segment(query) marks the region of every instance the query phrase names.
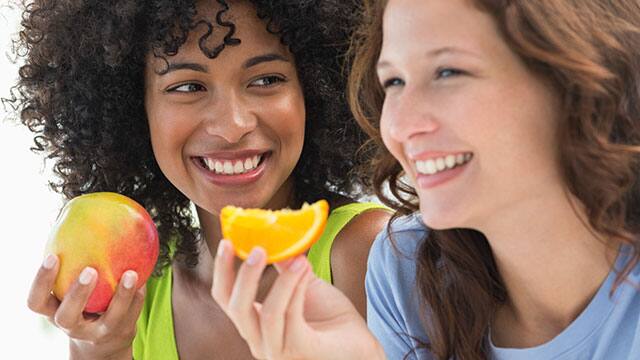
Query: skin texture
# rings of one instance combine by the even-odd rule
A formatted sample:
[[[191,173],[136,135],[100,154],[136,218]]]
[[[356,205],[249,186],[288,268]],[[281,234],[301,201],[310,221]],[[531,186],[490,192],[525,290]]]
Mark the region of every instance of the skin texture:
[[[203,240],[197,243],[197,261],[173,261],[172,306],[177,347],[181,359],[251,359],[251,351],[224,309],[210,296],[214,276],[213,255],[221,239],[218,215],[224,205],[271,208],[298,207],[300,202],[293,177],[308,129],[306,107],[295,61],[288,48],[280,43],[280,36],[266,32],[266,23],[257,19],[250,3],[233,1],[227,16],[234,21],[241,45],[226,47],[216,59],[209,59],[194,45],[199,36],[190,36],[175,56],[166,57],[169,64],[190,62],[192,69],[171,71],[162,76],[167,63],[147,53],[145,68],[145,105],[154,157],[163,175],[183,194],[195,203]],[[34,281],[29,299],[30,309],[48,317],[70,336],[72,359],[130,359],[135,326],[144,296],[144,288],[138,292],[124,287],[124,276],[110,308],[99,318],[85,318],[81,311],[95,283],[95,269],[87,270],[88,276],[74,282],[62,304],[47,296],[57,274],[58,266],[55,258],[41,268]],[[389,216],[383,211],[369,211],[356,218],[337,236],[331,257],[336,285],[350,295],[346,297],[333,287],[327,295],[335,297],[337,303],[354,310],[353,315],[360,327],[364,327],[365,299],[363,281],[370,244]],[[249,149],[268,152],[261,177],[252,183],[230,185],[212,181],[202,172],[197,159],[205,155],[233,159],[244,156],[241,152]],[[276,270],[270,266],[257,284],[259,297],[265,299],[277,275]],[[208,2],[198,10],[214,23],[217,4]],[[277,57],[246,66],[247,60],[270,53]],[[353,200],[336,195],[330,202],[331,209]],[[203,28],[196,28],[192,34],[202,34]],[[207,71],[192,70],[196,64]],[[310,196],[304,188],[299,194]]]
[[[612,255],[603,241],[586,224],[584,210],[576,199],[569,195],[559,170],[556,131],[561,118],[556,90],[541,76],[531,71],[513,52],[500,35],[491,17],[464,0],[446,1],[391,0],[386,8],[383,24],[383,44],[378,67],[378,75],[386,93],[380,125],[383,141],[415,185],[420,201],[420,211],[425,224],[434,229],[469,228],[480,231],[487,237],[509,295],[507,303],[499,308],[492,324],[492,339],[498,346],[523,347],[539,345],[553,338],[571,323],[584,308],[608,273]],[[418,174],[415,163],[430,152],[469,152],[474,155],[458,175],[436,186],[428,186],[427,176]]]

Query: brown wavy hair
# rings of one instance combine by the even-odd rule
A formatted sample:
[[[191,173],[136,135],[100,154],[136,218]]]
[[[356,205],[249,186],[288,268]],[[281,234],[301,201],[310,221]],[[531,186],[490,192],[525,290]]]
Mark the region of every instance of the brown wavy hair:
[[[631,256],[616,278],[614,289],[623,282],[640,258],[640,184],[638,180],[640,144],[640,3],[636,0],[601,1],[597,0],[473,0],[475,7],[492,15],[511,49],[536,73],[552,82],[560,94],[563,116],[559,125],[559,155],[567,192],[576,197],[584,206],[589,225],[601,239],[608,239],[611,245],[628,244]],[[440,359],[479,359],[488,357],[487,335],[490,322],[497,307],[505,302],[508,295],[497,268],[489,244],[482,233],[467,229],[449,229],[440,231],[431,230],[417,252],[417,285],[424,305],[428,342],[418,342]],[[398,162],[383,146],[378,124],[385,95],[374,71],[382,43],[382,17],[387,1],[370,1],[363,6],[364,20],[353,37],[351,53],[354,58],[349,85],[349,102],[359,124],[370,136],[368,151],[377,154],[368,169],[370,182],[381,200],[396,210],[396,217],[418,211],[416,191],[402,180],[403,170]],[[384,190],[387,182],[392,197]]]

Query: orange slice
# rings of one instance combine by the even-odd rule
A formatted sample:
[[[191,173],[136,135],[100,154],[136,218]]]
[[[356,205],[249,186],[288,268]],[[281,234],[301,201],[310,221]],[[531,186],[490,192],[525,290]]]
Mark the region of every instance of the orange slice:
[[[237,256],[244,260],[255,246],[259,246],[265,249],[267,256],[267,264],[278,262],[303,253],[320,237],[325,227],[329,209],[327,201],[321,200],[309,205],[305,203],[301,209],[297,210],[284,209],[276,211],[260,209],[245,209],[232,206],[227,206],[222,209],[220,216],[223,238],[230,240],[234,247]]]

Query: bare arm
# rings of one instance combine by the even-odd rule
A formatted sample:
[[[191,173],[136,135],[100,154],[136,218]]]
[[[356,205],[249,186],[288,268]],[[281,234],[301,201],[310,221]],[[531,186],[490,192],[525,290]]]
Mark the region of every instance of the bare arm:
[[[331,256],[331,265],[334,285],[348,297],[362,316],[366,318],[365,276],[367,267],[367,260],[370,248],[376,236],[386,225],[391,215],[387,210],[375,209],[365,212],[355,217],[342,229],[334,241]]]

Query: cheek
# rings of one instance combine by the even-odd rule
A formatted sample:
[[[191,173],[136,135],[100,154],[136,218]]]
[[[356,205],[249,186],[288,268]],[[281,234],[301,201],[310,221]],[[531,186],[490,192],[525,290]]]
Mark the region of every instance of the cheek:
[[[502,164],[505,168],[498,171],[519,172],[525,167],[529,171],[544,170],[545,172],[552,167],[555,161],[555,154],[557,146],[555,138],[556,115],[545,110],[545,102],[525,102],[508,105],[499,112],[499,116],[493,119],[485,119],[485,124],[493,120],[495,124],[491,131],[485,130],[483,147],[491,151],[492,158],[496,159],[498,164]],[[533,96],[524,96],[524,98],[533,98]]]
[[[391,126],[388,114],[387,115],[384,110],[381,115],[380,126],[380,132],[382,140],[384,144],[387,149],[395,159],[399,161],[401,165],[405,170],[405,172],[410,173],[407,168],[407,164],[405,162],[403,148],[402,143],[396,140],[391,135],[390,130]]]
[[[170,177],[175,168],[179,167],[182,153],[181,148],[188,134],[189,130],[185,123],[185,119],[181,119],[178,113],[171,109],[157,106],[152,108],[147,107],[147,113],[150,135],[154,156],[162,171]]]
[[[286,148],[287,155],[289,153],[297,158],[301,151],[303,145],[305,132],[305,123],[306,115],[304,101],[301,93],[296,93],[280,98],[277,102],[268,104],[264,109],[271,109],[265,118],[269,119],[273,119],[273,129],[277,132],[283,147]]]
[[[167,141],[171,141],[171,138],[166,136],[171,130],[167,123],[166,119],[158,113],[148,112],[148,120],[150,135],[151,140],[154,153],[157,157],[162,156],[162,152],[168,147]]]

